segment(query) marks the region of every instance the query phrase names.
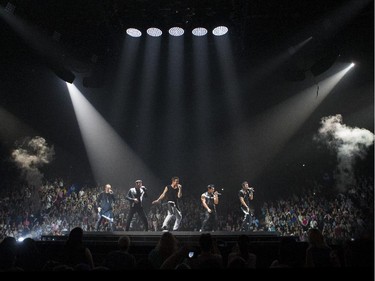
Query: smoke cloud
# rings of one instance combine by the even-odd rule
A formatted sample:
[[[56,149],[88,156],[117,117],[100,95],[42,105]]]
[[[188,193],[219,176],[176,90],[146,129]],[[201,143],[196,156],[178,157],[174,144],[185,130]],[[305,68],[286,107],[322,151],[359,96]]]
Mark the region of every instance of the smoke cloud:
[[[45,139],[36,135],[34,138],[27,137],[20,141],[15,142],[16,148],[12,151],[11,156],[13,160],[16,164],[22,171],[24,177],[28,184],[32,186],[39,187],[42,183],[43,175],[39,169],[43,166],[50,163],[53,159],[54,154],[55,154],[53,146],[49,147]]]
[[[342,191],[346,190],[347,187],[356,183],[353,169],[357,158],[364,159],[367,154],[368,149],[374,142],[374,134],[367,129],[350,127],[342,123],[343,119],[341,115],[338,114],[334,116],[323,117],[321,120],[321,126],[318,131],[318,133],[314,138],[315,140],[323,143],[329,147],[333,152],[337,153],[338,166],[336,168],[334,175],[337,188]]]

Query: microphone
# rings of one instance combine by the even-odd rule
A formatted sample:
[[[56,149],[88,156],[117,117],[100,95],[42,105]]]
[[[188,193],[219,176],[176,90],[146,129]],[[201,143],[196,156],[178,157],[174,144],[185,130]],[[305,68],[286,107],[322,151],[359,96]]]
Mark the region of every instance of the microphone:
[[[221,193],[217,192],[213,193],[217,195],[223,195]]]
[[[248,191],[255,192],[254,188],[252,187],[251,186],[248,190]]]
[[[141,186],[142,189],[146,190],[148,189],[144,186]]]

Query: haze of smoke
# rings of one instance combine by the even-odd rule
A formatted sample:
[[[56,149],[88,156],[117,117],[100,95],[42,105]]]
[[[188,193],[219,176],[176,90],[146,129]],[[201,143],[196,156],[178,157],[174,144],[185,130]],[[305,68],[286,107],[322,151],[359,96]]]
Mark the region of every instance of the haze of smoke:
[[[45,139],[36,135],[34,138],[27,137],[20,142],[16,142],[16,148],[12,151],[11,155],[13,160],[16,164],[22,171],[26,181],[29,185],[33,185],[39,187],[42,183],[43,175],[38,168],[50,163],[53,159],[54,153],[54,146],[49,147]]]
[[[321,126],[318,131],[318,135],[313,138],[325,144],[333,151],[337,153],[338,166],[336,168],[334,176],[335,177],[336,185],[343,192],[347,187],[356,183],[353,169],[357,158],[364,159],[367,154],[368,149],[374,142],[374,134],[366,129],[356,128],[358,127],[353,128],[341,123],[343,122],[342,115],[338,114],[334,116],[323,117],[321,120]]]

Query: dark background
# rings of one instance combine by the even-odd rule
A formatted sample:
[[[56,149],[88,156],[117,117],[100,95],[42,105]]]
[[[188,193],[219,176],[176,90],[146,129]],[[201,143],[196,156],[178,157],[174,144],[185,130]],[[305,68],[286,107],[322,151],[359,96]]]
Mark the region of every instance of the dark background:
[[[180,176],[182,184],[195,192],[203,192],[207,184],[213,183],[229,192],[238,190],[242,181],[247,180],[254,186],[261,197],[268,198],[295,191],[312,179],[322,181],[324,173],[332,174],[337,164],[335,153],[313,141],[323,116],[341,114],[345,125],[374,131],[373,51],[374,33],[373,1],[249,1],[181,1],[104,1],[34,1],[14,1],[16,8],[15,15],[34,27],[46,38],[52,38],[54,31],[61,33],[59,58],[76,76],[74,83],[91,103],[160,180],[155,188],[158,192],[175,175]],[[184,75],[181,87],[183,110],[180,117],[167,123],[168,116],[166,60],[168,53],[168,39],[163,35],[158,76],[152,108],[153,120],[146,127],[152,129],[145,138],[139,138],[142,128],[137,112],[142,109],[139,98],[140,85],[147,82],[142,79],[141,68],[136,67],[128,86],[127,101],[121,116],[113,117],[113,100],[116,75],[127,27],[133,19],[145,25],[149,23],[151,10],[156,19],[161,17],[166,25],[173,21],[172,16],[175,11],[193,21],[190,14],[192,8],[204,11],[216,11],[233,26],[228,35],[232,46],[234,66],[240,100],[235,124],[230,120],[221,78],[213,38],[209,38],[209,91],[202,93],[210,98],[207,137],[203,142],[197,130],[197,121],[194,117],[195,108],[192,59],[193,55],[191,38],[186,34],[184,53]],[[32,129],[26,129],[20,124],[13,124],[3,129],[0,150],[1,163],[0,175],[3,185],[19,177],[19,172],[9,159],[16,140],[26,136],[38,135],[44,137],[50,145],[54,145],[56,153],[54,161],[41,169],[47,178],[63,177],[72,183],[95,183],[68,92],[64,84],[54,73],[45,57],[32,49],[2,20],[0,24],[0,106]],[[314,86],[315,82],[310,75],[295,82],[289,73],[302,65],[307,69],[322,56],[333,51],[341,54],[329,70],[339,69],[339,64],[355,62],[356,66],[340,82],[327,97],[271,159],[263,160],[261,145],[276,136],[272,134],[263,137],[256,143],[241,142],[233,132],[251,125],[254,118],[295,95],[301,90]],[[260,77],[259,73],[264,64],[310,36],[315,36],[310,45],[278,67]],[[372,145],[366,158],[358,161],[355,166],[357,175],[373,176],[374,151]],[[354,15],[341,21],[338,10],[351,3],[364,4],[358,11],[347,9],[346,13]],[[138,39],[140,50],[135,58],[136,66],[142,65],[144,58],[145,39]],[[83,87],[83,78],[91,75],[100,88]],[[233,149],[246,155],[239,160]],[[210,17],[202,16],[200,20],[209,22]],[[94,53],[98,57],[95,64],[91,60]],[[0,1],[0,6],[5,7],[7,1]],[[124,187],[128,187],[133,183],[124,183]]]

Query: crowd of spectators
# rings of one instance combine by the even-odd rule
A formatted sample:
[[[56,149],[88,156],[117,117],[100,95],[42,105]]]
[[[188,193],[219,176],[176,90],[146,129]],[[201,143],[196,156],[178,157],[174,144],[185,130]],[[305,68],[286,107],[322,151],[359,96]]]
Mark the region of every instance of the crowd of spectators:
[[[102,260],[95,259],[95,248],[93,254],[83,241],[83,231],[93,231],[98,217],[96,200],[102,189],[101,185],[93,187],[87,186],[67,185],[60,179],[45,182],[41,187],[25,185],[0,189],[0,271],[15,270],[25,271],[46,270],[120,270],[132,268],[165,269],[222,268],[256,268],[260,266],[273,268],[290,267],[304,268],[313,267],[372,266],[373,232],[373,178],[359,178],[356,184],[342,193],[315,183],[285,198],[264,202],[258,210],[253,210],[254,215],[250,229],[255,232],[277,232],[281,237],[278,255],[271,253],[272,262],[268,263],[261,248],[252,253],[249,238],[246,233],[238,236],[238,243],[231,246],[227,245],[220,249],[209,233],[201,233],[198,246],[195,250],[194,259],[190,258],[191,245],[182,245],[171,231],[162,234],[159,243],[143,258],[135,257],[129,251],[131,242],[128,236],[120,237],[117,251],[109,251]],[[243,215],[238,209],[238,197],[232,200],[221,200],[218,216],[219,223],[218,230],[230,232],[240,231]],[[180,204],[184,215],[180,230],[185,231],[199,231],[204,215],[200,200],[193,196],[185,195]],[[39,250],[35,242],[45,235],[68,235],[69,237],[64,246],[52,260],[43,255]],[[115,193],[116,199],[114,210],[115,231],[125,231],[126,220],[129,209],[129,202],[125,199],[126,191],[119,190]],[[160,231],[166,213],[162,204],[151,205],[147,206],[149,231]],[[142,230],[143,226],[136,215],[131,223],[131,230]],[[105,219],[98,231],[109,231],[109,226]],[[330,246],[338,244],[342,250],[340,255]],[[295,242],[302,242],[302,247]]]
[[[283,236],[292,236],[299,237],[300,241],[306,241],[309,228],[318,228],[331,243],[358,238],[373,231],[373,179],[362,178],[357,181],[357,185],[353,186],[344,192],[333,192],[318,184],[301,190],[299,194],[291,194],[286,198],[264,202],[260,209],[255,211],[251,227],[251,231],[276,231]],[[39,187],[25,185],[0,189],[0,238],[13,237],[17,239],[30,237],[37,240],[43,235],[63,235],[79,225],[84,231],[93,231],[98,217],[96,205],[96,198],[103,188],[99,186],[81,186],[73,185],[67,186],[61,178],[52,181],[48,181]],[[199,199],[186,195],[181,202],[181,208],[184,215],[180,229],[184,231],[199,231],[204,213]],[[239,209],[232,206],[239,206],[238,201],[231,201],[221,200],[220,207],[218,211],[218,231],[240,231],[243,217]],[[125,199],[126,191],[119,190],[116,194],[116,202],[114,208],[114,215],[115,231],[124,231],[129,210],[129,202]],[[147,215],[150,231],[160,231],[166,212],[161,204],[149,206]],[[131,230],[143,230],[136,214],[131,225]],[[105,219],[99,230],[108,230]]]

